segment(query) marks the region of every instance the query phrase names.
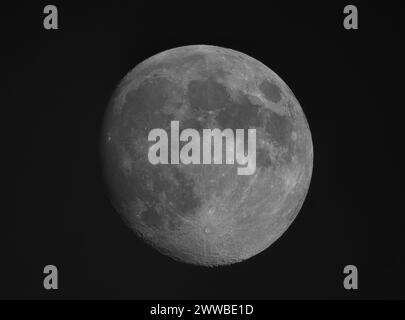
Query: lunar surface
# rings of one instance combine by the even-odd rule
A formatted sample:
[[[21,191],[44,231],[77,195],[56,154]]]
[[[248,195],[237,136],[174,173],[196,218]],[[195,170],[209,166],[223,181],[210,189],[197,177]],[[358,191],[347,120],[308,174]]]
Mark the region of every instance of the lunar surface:
[[[193,45],[164,51],[142,62],[126,75],[114,93],[105,115],[101,142],[103,166],[113,205],[129,226],[143,239],[161,252],[177,260],[188,263],[207,266],[225,265],[243,261],[265,250],[281,236],[297,215],[307,194],[311,178],[313,162],[313,148],[309,126],[299,103],[289,88],[280,77],[262,63],[242,53],[229,49],[204,45]],[[204,129],[256,129],[256,171],[249,175],[237,175],[238,164],[151,164],[148,160],[148,151],[153,144],[147,137],[151,129],[162,128],[168,132],[170,142],[170,125],[173,120],[179,121],[180,129],[193,128],[200,132]],[[180,148],[187,142],[180,141]]]

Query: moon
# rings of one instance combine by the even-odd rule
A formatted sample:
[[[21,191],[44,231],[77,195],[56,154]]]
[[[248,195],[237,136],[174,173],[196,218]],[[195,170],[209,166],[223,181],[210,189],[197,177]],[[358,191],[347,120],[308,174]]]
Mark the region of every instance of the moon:
[[[101,145],[103,169],[112,204],[127,224],[137,235],[162,253],[185,263],[207,266],[227,265],[243,261],[265,250],[285,232],[300,210],[309,188],[313,165],[313,146],[310,130],[301,106],[286,83],[275,73],[261,62],[239,51],[208,45],[192,45],[168,50],[155,55],[139,64],[125,76],[116,89],[106,110],[101,137]],[[179,121],[180,129],[193,128],[200,132],[204,129],[256,129],[256,171],[250,175],[237,175],[238,164],[151,164],[148,160],[148,151],[152,144],[148,139],[149,132],[156,127],[170,132],[171,121]]]

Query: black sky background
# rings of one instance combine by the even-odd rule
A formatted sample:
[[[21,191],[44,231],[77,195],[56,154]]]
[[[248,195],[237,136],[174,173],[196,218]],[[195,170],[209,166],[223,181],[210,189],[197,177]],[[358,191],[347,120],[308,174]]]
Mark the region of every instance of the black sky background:
[[[7,189],[1,211],[0,298],[11,299],[327,299],[405,298],[404,210],[398,203],[403,202],[401,120],[403,78],[399,76],[401,55],[399,50],[403,37],[398,8],[385,2],[366,2],[302,3],[271,1],[221,4],[202,2],[151,4],[134,1],[129,2],[55,3],[59,11],[59,30],[47,31],[42,26],[44,2],[31,2],[1,6],[1,70],[4,83],[1,105],[3,180]],[[189,44],[209,44],[235,49],[258,59],[275,71],[290,87],[301,104],[310,125],[314,146],[314,171],[308,195],[298,216],[285,234],[268,249],[247,261],[227,267],[208,268],[182,264],[162,255],[141,241],[125,225],[110,203],[102,180],[99,150],[99,137],[104,110],[115,87],[125,74],[143,60],[163,50]],[[359,291],[348,291],[343,288],[343,267],[350,263],[359,268]],[[43,267],[48,264],[57,265],[59,272],[59,291],[43,290]],[[343,28],[343,9],[346,4],[356,4],[359,10],[359,29],[348,31]]]

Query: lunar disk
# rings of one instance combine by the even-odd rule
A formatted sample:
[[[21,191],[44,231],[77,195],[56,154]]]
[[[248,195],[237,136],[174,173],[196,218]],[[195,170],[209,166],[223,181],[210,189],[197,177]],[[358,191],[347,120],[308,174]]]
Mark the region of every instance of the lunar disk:
[[[193,45],[168,50],[153,56],[138,65],[126,75],[117,88],[106,111],[101,142],[103,166],[113,205],[129,226],[143,239],[161,252],[177,260],[193,264],[209,266],[232,264],[249,258],[268,248],[286,230],[298,213],[306,196],[311,178],[313,162],[313,148],[309,126],[299,103],[289,88],[280,77],[262,63],[240,52],[215,46]],[[238,164],[151,164],[148,158],[148,151],[153,143],[147,140],[151,129],[161,128],[170,133],[171,121],[179,121],[180,131],[191,127],[201,132],[208,128],[228,129],[256,129],[256,171],[250,175],[237,175]],[[180,141],[180,148],[186,143]]]

